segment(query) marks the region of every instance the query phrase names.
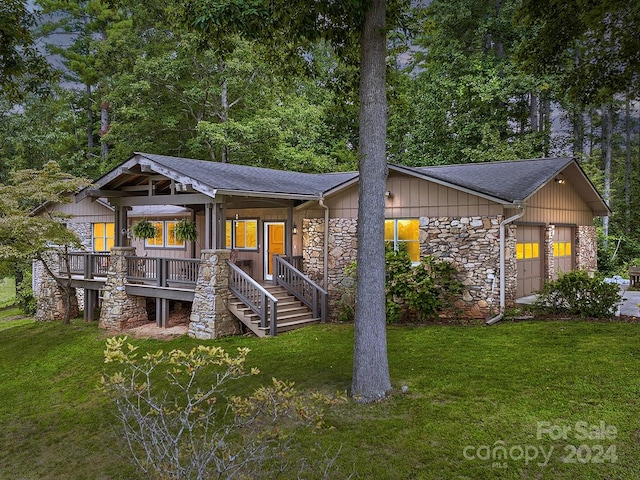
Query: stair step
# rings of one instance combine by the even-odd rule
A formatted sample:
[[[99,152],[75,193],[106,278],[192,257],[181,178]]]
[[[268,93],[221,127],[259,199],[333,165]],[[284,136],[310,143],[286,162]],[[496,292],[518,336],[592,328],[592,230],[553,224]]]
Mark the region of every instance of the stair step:
[[[287,322],[282,324],[278,323],[277,332],[279,333],[310,325],[315,324],[320,322],[320,318],[310,318],[310,319],[294,321]],[[263,328],[258,326],[258,330],[263,330],[268,333],[270,327]]]
[[[304,320],[314,318],[311,312],[308,311],[303,313],[297,313],[286,315],[287,314],[278,315],[277,324],[279,325],[291,321]],[[259,324],[261,319],[256,315],[254,315],[246,319],[255,324]],[[266,320],[269,322],[269,318]]]
[[[292,295],[283,287],[270,285],[265,287],[269,293],[278,299],[277,306],[278,315],[277,322],[277,331],[282,332],[303,327],[310,324],[319,323],[320,319],[314,318],[310,309]],[[254,313],[252,309],[234,296],[230,296],[228,306],[229,310],[249,329],[258,336],[262,337],[270,334],[270,326],[264,327],[260,327],[260,320],[258,315]]]

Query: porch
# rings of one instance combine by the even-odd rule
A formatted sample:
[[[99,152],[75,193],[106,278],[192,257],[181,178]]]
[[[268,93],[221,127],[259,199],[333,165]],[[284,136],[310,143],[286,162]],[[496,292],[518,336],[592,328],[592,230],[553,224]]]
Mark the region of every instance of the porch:
[[[284,331],[327,320],[327,292],[301,272],[302,257],[286,257],[274,255],[272,261],[273,273],[271,282],[259,282],[241,268],[246,262],[232,262],[230,251],[217,251],[218,255],[225,252],[225,260],[221,263],[216,259],[214,267],[222,272],[222,276],[211,275],[210,252],[203,252],[202,259],[186,259],[140,256],[132,255],[133,248],[115,247],[111,254],[101,253],[73,252],[59,257],[58,271],[60,276],[70,280],[71,287],[84,289],[85,308],[84,315],[85,320],[95,320],[97,306],[102,306],[116,295],[121,299],[117,301],[117,315],[122,311],[122,304],[131,304],[137,323],[141,321],[140,302],[136,299],[155,299],[156,326],[166,328],[169,324],[170,301],[190,302],[192,306],[190,325],[211,314],[210,305],[219,303],[219,299],[225,299],[225,310],[257,336],[274,335]],[[205,301],[196,302],[197,291],[208,292]],[[212,277],[222,279],[210,284]],[[114,259],[121,259],[119,268]],[[105,289],[110,291],[109,295],[104,295]]]

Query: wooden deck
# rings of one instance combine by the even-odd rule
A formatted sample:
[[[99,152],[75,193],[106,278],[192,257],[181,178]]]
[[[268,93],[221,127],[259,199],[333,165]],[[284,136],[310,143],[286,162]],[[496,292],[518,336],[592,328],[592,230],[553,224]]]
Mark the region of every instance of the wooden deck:
[[[274,256],[274,283],[266,286],[260,284],[234,263],[229,262],[229,288],[233,296],[227,305],[230,311],[241,323],[258,336],[275,335],[281,332],[326,320],[327,306],[327,293],[302,273],[294,264],[300,266],[301,258],[290,259]],[[200,260],[151,257],[127,256],[125,292],[129,295],[156,299],[156,323],[162,327],[167,327],[170,301],[194,302]],[[100,302],[100,292],[104,289],[110,270],[110,254],[79,252],[61,256],[59,266],[60,276],[70,279],[72,287],[85,289],[85,320],[94,320],[95,311]]]

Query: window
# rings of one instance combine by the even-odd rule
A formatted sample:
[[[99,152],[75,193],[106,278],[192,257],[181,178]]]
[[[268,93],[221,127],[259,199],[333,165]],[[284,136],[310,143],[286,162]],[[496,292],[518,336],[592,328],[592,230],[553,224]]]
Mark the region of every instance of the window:
[[[394,250],[405,249],[413,263],[420,263],[419,224],[419,219],[387,219],[385,222],[385,241],[393,244]]]
[[[114,245],[115,235],[115,223],[94,223],[92,235],[93,247],[93,252],[106,252],[111,250]]]
[[[258,246],[258,219],[226,220],[226,248],[230,249],[251,250],[257,250]]]
[[[539,258],[539,243],[516,243],[516,258],[519,260],[537,258]]]
[[[554,242],[554,257],[558,257],[571,256],[571,242]]]
[[[160,248],[185,248],[185,242],[177,239],[175,233],[177,221],[157,221],[153,223],[156,228],[156,236],[145,240],[145,246]]]

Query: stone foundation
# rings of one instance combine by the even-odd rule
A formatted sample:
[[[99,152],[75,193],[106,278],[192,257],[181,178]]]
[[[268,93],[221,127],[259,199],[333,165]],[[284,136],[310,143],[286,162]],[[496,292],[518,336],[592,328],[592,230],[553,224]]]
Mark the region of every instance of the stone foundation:
[[[38,284],[38,289],[34,291],[37,299],[37,308],[35,316],[36,320],[41,321],[47,321],[62,320],[65,318],[66,306],[67,301],[65,291],[55,279],[49,275],[43,265],[40,262],[39,266],[40,278]],[[72,291],[69,301],[69,318],[77,318],[79,315],[79,308],[75,288],[69,287]],[[47,262],[54,273],[58,273],[58,262],[57,255],[52,255]]]
[[[99,322],[99,327],[111,331],[119,331],[141,325],[148,322],[146,307],[146,299],[143,297],[128,295],[125,289],[127,281],[127,257],[135,254],[135,247],[114,247],[111,251],[111,255],[107,280],[105,284]]]
[[[228,335],[233,335],[241,332],[239,322],[230,312],[227,307],[230,293],[228,287],[229,268],[227,262],[231,254],[230,250],[202,250],[197,283],[191,313],[188,334],[191,337],[199,339],[212,339]]]

